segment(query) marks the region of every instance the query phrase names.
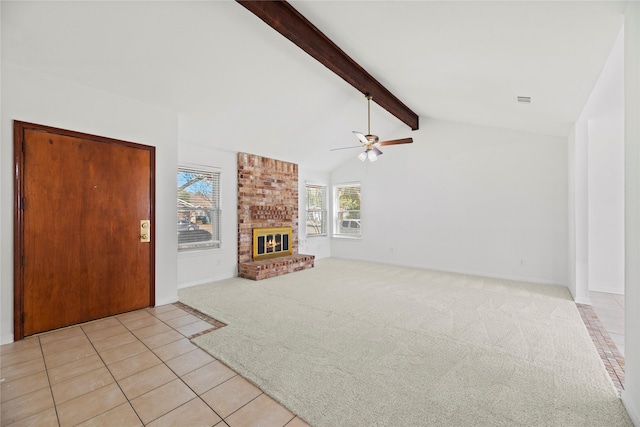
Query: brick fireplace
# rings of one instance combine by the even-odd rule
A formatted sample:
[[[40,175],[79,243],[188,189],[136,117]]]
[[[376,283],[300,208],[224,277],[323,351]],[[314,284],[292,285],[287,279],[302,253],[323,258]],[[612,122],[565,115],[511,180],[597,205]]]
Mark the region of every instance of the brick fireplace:
[[[297,164],[282,161],[245,153],[238,153],[237,165],[238,181],[238,250],[239,276],[254,280],[259,280],[314,267],[314,256],[298,254],[298,168]],[[291,227],[291,235],[287,253],[278,254],[272,253],[269,257],[263,258],[258,257],[254,259],[254,229],[278,229]]]

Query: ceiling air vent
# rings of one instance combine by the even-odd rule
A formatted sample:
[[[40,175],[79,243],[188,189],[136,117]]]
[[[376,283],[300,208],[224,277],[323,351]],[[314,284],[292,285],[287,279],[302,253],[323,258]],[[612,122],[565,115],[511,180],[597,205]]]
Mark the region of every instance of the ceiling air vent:
[[[520,103],[531,103],[531,97],[525,96],[517,96],[517,102]]]

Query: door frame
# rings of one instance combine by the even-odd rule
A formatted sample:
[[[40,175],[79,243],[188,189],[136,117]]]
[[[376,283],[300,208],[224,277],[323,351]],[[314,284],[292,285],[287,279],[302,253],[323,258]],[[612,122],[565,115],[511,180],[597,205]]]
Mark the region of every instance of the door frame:
[[[14,280],[14,342],[24,338],[24,269],[23,265],[24,243],[24,136],[26,130],[30,130],[78,138],[101,143],[115,144],[132,148],[147,150],[150,155],[150,175],[149,179],[150,189],[150,212],[151,228],[149,286],[149,306],[153,307],[155,303],[155,198],[155,147],[121,140],[31,123],[14,120],[13,126],[14,146],[14,266],[13,270]]]

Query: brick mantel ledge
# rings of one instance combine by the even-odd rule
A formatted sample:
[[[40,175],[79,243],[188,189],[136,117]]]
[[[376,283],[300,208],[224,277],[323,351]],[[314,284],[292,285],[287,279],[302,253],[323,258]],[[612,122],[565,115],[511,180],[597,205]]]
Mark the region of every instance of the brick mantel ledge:
[[[314,267],[315,255],[294,254],[293,255],[280,257],[257,261],[245,262],[239,264],[239,277],[255,280],[260,280],[278,276]]]

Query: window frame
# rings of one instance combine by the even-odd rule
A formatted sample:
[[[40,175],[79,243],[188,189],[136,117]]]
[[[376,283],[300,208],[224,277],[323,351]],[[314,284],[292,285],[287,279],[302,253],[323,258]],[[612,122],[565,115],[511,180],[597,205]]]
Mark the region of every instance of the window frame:
[[[350,182],[348,183],[333,184],[333,204],[332,227],[332,237],[338,238],[355,239],[362,239],[362,226],[361,222],[362,214],[362,186],[360,182]],[[347,188],[349,187],[358,188],[359,209],[346,209],[342,210],[340,207],[339,194],[341,188]],[[357,229],[359,232],[340,232],[341,229],[340,224],[346,220],[357,221],[358,227],[349,226],[348,229]],[[357,217],[352,217],[352,213],[357,212]]]
[[[324,184],[320,184],[309,182],[305,182],[305,210],[306,214],[305,219],[305,233],[306,237],[326,237],[328,234],[328,215],[329,215],[327,195],[328,187]],[[309,209],[309,188],[314,188],[321,191],[320,199],[321,205],[319,209]],[[320,218],[320,231],[317,233],[309,234],[308,230],[309,226],[308,223],[310,214],[317,214]]]
[[[196,164],[182,163],[178,165],[176,174],[177,192],[180,189],[179,180],[180,173],[200,173],[212,176],[212,196],[211,205],[203,207],[198,206],[199,209],[191,208],[196,211],[195,215],[189,214],[189,218],[195,218],[195,221],[190,220],[189,222],[195,222],[198,229],[201,227],[207,229],[209,224],[211,229],[211,239],[199,243],[196,241],[189,243],[180,243],[180,230],[177,230],[178,236],[178,244],[177,249],[179,254],[187,254],[202,251],[207,251],[218,250],[222,248],[222,197],[221,193],[222,189],[222,173],[220,168]],[[181,220],[181,216],[180,199],[177,193],[176,224]],[[201,224],[199,217],[207,218],[208,224],[203,218]],[[204,211],[205,215],[197,215],[197,213]],[[182,212],[190,210],[189,208],[183,208]]]

